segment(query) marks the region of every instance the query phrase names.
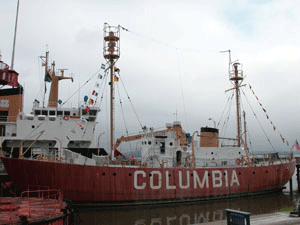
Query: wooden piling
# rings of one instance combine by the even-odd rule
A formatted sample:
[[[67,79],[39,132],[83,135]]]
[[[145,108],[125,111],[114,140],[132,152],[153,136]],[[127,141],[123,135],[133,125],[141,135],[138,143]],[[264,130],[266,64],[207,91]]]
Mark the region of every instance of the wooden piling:
[[[290,194],[292,197],[293,193],[293,189],[292,182],[292,177],[289,181],[290,187]]]
[[[299,181],[300,183],[299,178],[299,172],[300,164],[297,164],[296,167],[296,176],[298,188],[298,193],[300,193],[300,188]]]

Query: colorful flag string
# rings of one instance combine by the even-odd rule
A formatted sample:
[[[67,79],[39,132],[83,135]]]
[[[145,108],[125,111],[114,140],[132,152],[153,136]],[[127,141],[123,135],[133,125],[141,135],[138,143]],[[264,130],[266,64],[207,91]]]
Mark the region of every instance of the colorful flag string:
[[[270,123],[273,128],[273,130],[278,132],[280,137],[282,141],[282,142],[287,144],[288,147],[289,145],[287,139],[285,138],[284,137],[278,129],[274,124],[267,113],[266,109],[264,108],[262,104],[259,100],[259,99],[256,95],[253,89],[249,83],[249,87],[257,101],[261,108],[263,112],[264,112],[267,119]]]
[[[103,76],[99,73],[98,77],[97,78],[97,82],[96,80],[95,86],[90,97],[85,96],[85,101],[87,105],[86,106],[85,110],[88,112],[90,112],[90,106],[93,106],[96,102],[98,97],[100,85],[100,81],[102,80]],[[105,64],[101,64],[101,70],[105,71]]]

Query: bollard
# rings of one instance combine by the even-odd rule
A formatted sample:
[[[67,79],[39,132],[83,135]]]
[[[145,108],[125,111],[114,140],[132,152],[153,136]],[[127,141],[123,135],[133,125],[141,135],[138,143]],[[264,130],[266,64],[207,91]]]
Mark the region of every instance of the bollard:
[[[290,196],[293,196],[293,190],[292,181],[292,177],[289,181],[290,187]]]
[[[226,213],[227,221],[227,225],[250,225],[250,217],[251,213],[245,212],[229,209],[225,209]]]

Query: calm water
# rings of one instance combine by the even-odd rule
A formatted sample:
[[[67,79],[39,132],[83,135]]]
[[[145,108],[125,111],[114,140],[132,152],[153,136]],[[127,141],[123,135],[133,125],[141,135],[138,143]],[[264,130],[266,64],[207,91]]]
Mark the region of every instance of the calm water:
[[[228,208],[238,210],[249,212],[255,215],[275,212],[285,208],[295,207],[300,196],[295,195],[291,197],[289,192],[289,185],[287,185],[287,189],[282,193],[240,198],[215,201],[207,201],[185,204],[160,205],[152,206],[115,208],[93,209],[82,209],[74,213],[73,217],[70,219],[71,224],[90,224],[125,225],[183,225],[208,222],[225,219],[225,214],[224,209]],[[294,175],[293,180],[293,189],[296,190],[296,178]]]

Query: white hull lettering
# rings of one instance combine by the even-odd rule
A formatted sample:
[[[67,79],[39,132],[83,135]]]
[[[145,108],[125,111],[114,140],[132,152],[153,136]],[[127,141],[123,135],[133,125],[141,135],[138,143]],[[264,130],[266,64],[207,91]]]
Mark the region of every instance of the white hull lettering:
[[[186,171],[186,185],[183,185],[182,178],[182,171],[179,171],[179,187],[182,189],[186,189],[190,187],[190,172],[188,171]]]
[[[235,182],[237,186],[240,186],[238,178],[235,170],[232,170],[231,185],[232,187],[234,184]]]
[[[169,182],[169,171],[166,171],[166,189],[176,189],[176,186],[170,185]]]
[[[222,187],[222,172],[219,170],[215,170],[213,171],[212,172],[212,177],[213,187]]]
[[[184,214],[180,216],[180,224],[184,224],[184,221],[186,221],[186,224],[190,224],[190,216],[186,214]]]
[[[138,175],[141,175],[142,177],[146,177],[146,175],[145,171],[135,171],[134,174],[134,188],[137,189],[144,189],[146,186],[146,182],[143,182],[141,186],[140,184],[139,186],[138,181],[139,180],[141,179],[138,179]]]
[[[203,177],[202,182],[201,182],[197,172],[194,169],[193,173],[194,181],[194,189],[198,188],[197,187],[197,183],[201,189],[202,187],[203,189],[205,182],[206,184],[206,188],[209,188],[209,182],[208,175],[208,171],[205,171]]]
[[[181,170],[178,171],[178,176],[172,172],[173,179],[172,177],[172,182],[170,185],[170,173],[168,170],[163,173],[160,171],[151,171],[151,176],[147,176],[146,172],[142,170],[138,170],[134,172],[134,188],[137,190],[141,190],[146,188],[147,186],[154,190],[164,188],[168,190],[173,190],[178,188],[181,189],[190,189],[191,187],[190,170],[183,171]],[[209,176],[209,170],[205,170],[200,177],[196,170],[194,170],[192,175],[193,177],[193,185],[194,189],[201,188],[209,188],[211,184],[213,188],[219,188],[224,187],[240,186],[240,185],[236,170],[231,170],[231,174],[232,175],[228,174],[228,170],[210,170],[211,176]]]
[[[153,171],[151,172],[150,183],[150,187],[153,189],[160,189],[162,185],[162,176],[160,171]],[[156,185],[154,185],[154,177],[155,175],[158,176],[158,184]]]

